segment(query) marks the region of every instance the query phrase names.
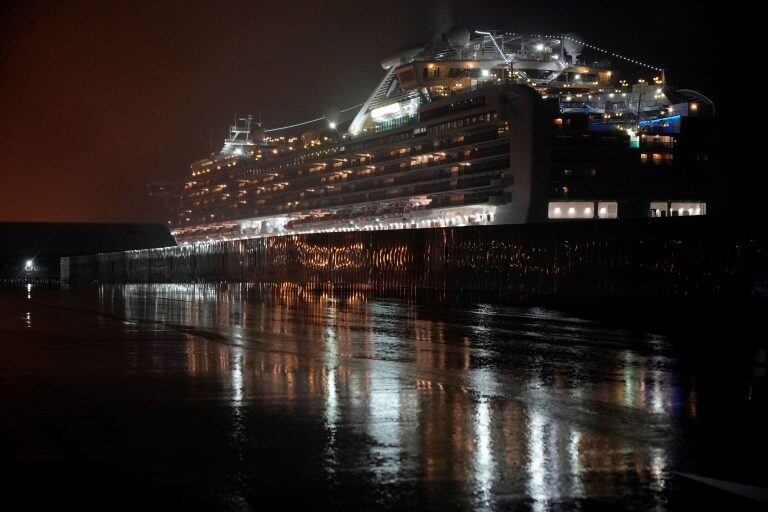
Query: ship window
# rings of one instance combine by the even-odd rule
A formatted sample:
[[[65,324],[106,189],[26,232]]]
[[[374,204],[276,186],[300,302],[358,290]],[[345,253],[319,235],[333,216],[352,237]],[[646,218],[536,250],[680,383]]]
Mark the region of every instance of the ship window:
[[[598,218],[603,219],[614,219],[618,217],[618,206],[617,202],[598,202],[597,210]]]
[[[644,153],[640,154],[641,163],[652,163],[656,165],[671,165],[673,162],[673,154],[669,153],[654,153],[650,154]]]
[[[551,201],[548,205],[548,219],[593,219],[595,214],[594,202],[590,201]]]
[[[670,202],[670,216],[691,216],[706,215],[706,202]]]
[[[649,217],[666,217],[668,214],[668,203],[665,201],[656,201],[650,203],[649,210]]]
[[[643,135],[643,145],[651,147],[663,147],[670,148],[674,147],[674,137],[667,135]]]

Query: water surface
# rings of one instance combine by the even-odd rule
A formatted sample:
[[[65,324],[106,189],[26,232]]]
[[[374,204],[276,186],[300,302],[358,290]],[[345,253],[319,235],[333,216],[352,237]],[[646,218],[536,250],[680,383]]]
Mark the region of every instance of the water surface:
[[[656,322],[625,310],[625,316],[456,300],[430,301],[378,298],[368,291],[324,292],[286,286],[134,285],[79,290],[14,289],[0,291],[0,410],[5,419],[0,431],[5,480],[31,507],[77,503],[83,507],[221,509],[354,508],[576,510],[679,510],[706,505],[749,509],[751,502],[682,478],[677,471],[765,486],[766,450],[759,417],[744,398],[751,368],[748,328],[723,317],[709,334],[728,337],[713,343],[702,330]]]

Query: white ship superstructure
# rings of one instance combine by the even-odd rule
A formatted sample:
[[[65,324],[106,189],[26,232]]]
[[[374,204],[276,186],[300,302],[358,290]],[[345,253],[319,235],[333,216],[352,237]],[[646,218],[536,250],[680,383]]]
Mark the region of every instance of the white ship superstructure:
[[[705,96],[690,90],[676,90],[667,84],[663,69],[613,54],[613,59],[642,70],[638,77],[622,78],[603,50],[587,44],[574,35],[546,36],[468,30],[456,26],[441,41],[383,59],[384,77],[351,119],[317,119],[300,125],[310,131],[297,132],[295,128],[264,130],[249,118],[236,121],[219,155],[193,163],[174,223],[174,234],[182,243],[316,232],[416,228],[627,217],[706,214],[708,190],[708,127],[715,108]]]

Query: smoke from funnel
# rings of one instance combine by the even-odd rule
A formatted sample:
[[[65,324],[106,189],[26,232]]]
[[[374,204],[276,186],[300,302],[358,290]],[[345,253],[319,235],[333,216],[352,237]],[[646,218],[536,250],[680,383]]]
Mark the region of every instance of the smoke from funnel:
[[[443,34],[448,32],[450,28],[456,25],[455,20],[455,4],[454,0],[432,0],[429,12],[429,23],[430,35],[433,40],[439,39]]]

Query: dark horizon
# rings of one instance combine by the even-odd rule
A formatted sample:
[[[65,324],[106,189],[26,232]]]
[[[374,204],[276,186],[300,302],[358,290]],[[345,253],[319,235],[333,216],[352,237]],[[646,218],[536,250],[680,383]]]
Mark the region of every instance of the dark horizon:
[[[120,5],[79,0],[67,3],[17,2],[4,6],[0,34],[0,91],[5,113],[0,119],[0,149],[5,157],[0,187],[4,191],[0,221],[166,221],[169,216],[162,201],[147,195],[146,183],[183,180],[191,162],[218,148],[235,114],[260,114],[267,127],[314,118],[331,108],[343,108],[363,101],[384,73],[378,63],[386,55],[411,43],[428,41],[459,22],[474,29],[573,32],[594,43],[665,68],[671,84],[701,91],[714,99],[724,126],[736,117],[733,78],[713,68],[711,60],[725,54],[740,28],[721,15],[680,5],[665,5],[663,12],[598,2],[519,2],[515,3],[435,1],[416,6],[399,0],[376,5],[350,1],[327,3],[297,2],[290,5],[264,5],[253,2],[166,2],[159,8],[147,1]],[[747,155],[730,148],[734,181],[745,175]],[[750,83],[751,68],[740,64],[747,57],[740,51],[732,64],[746,74],[745,82]]]

